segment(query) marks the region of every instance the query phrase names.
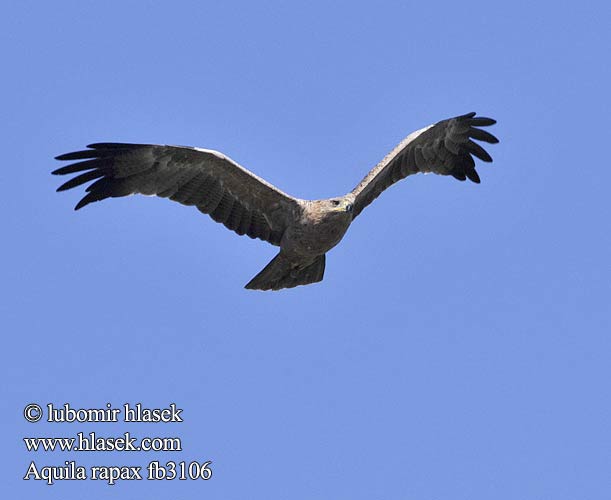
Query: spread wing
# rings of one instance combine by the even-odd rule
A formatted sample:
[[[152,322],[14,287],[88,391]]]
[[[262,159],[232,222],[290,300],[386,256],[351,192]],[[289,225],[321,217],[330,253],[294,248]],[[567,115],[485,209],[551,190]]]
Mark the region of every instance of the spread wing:
[[[138,193],[168,198],[185,205],[195,206],[201,211],[240,235],[244,234],[278,245],[287,226],[301,211],[300,201],[284,193],[222,154],[215,151],[188,147],[115,143],[99,143],[89,145],[87,150],[59,155],[56,160],[83,160],[55,170],[53,174],[79,174],[57,189],[63,191],[93,181],[86,189],[87,193],[76,206],[75,211],[90,203],[112,197],[120,197]]]
[[[460,116],[442,121],[410,134],[377,165],[368,174],[351,193],[355,197],[353,215],[355,217],[388,187],[409,175],[421,172],[431,172],[442,175],[451,175],[462,182],[467,178],[478,184],[480,179],[475,169],[474,156],[485,162],[491,162],[493,158],[478,144],[471,139],[497,144],[498,139],[491,134],[479,128],[495,124],[495,120],[483,117],[475,117],[475,112]]]

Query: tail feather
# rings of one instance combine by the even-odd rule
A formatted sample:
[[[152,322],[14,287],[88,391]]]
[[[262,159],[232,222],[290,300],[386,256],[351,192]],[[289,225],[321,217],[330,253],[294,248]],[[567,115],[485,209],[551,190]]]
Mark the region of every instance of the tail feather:
[[[246,289],[261,290],[279,290],[285,288],[290,288],[302,285],[319,282],[323,279],[325,267],[325,254],[317,256],[314,261],[306,265],[301,262],[292,262],[280,253],[273,260],[245,286]]]

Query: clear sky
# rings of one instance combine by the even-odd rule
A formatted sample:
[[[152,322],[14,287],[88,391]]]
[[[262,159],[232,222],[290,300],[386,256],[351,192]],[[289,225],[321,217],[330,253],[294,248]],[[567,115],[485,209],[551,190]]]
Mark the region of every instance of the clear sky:
[[[56,2],[9,2],[1,18],[3,153],[1,176],[3,219],[1,315],[5,342],[2,370],[2,489],[19,499],[243,499],[604,500],[611,493],[610,157],[611,17],[608,2],[164,2]],[[305,199],[345,194],[406,134],[436,121],[472,111],[496,118],[500,144],[488,147],[496,162],[480,166],[481,186],[435,175],[410,177],[387,191],[358,218],[341,244],[328,254],[325,280],[319,284],[270,294],[242,288],[276,253],[275,247],[231,233],[194,209],[146,196],[114,199],[72,211],[82,192],[54,193],[62,180],[50,175],[56,155],[99,141],[185,144],[220,150],[285,191]],[[207,481],[58,481],[53,485],[22,479],[29,465],[142,466],[152,461],[212,461],[213,477]],[[26,423],[22,411],[28,403],[95,409],[137,403],[160,409],[174,402],[182,411],[183,423]],[[67,437],[94,431],[100,436],[180,437],[182,452],[27,452],[23,437]]]

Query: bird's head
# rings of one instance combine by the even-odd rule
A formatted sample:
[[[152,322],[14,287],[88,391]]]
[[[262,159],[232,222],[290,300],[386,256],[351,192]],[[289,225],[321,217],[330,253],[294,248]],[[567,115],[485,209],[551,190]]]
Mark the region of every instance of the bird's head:
[[[339,198],[323,199],[307,201],[305,207],[304,207],[307,214],[307,218],[311,221],[319,222],[324,220],[351,219],[352,218],[353,200],[346,197],[341,197]]]
[[[334,199],[324,200],[329,204],[330,211],[337,212],[344,212],[351,213],[353,209],[353,200],[346,198],[332,198]]]

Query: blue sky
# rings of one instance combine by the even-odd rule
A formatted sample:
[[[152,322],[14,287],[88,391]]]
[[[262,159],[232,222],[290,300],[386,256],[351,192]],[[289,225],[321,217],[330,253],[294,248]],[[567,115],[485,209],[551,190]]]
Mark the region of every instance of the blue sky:
[[[4,156],[1,177],[4,220],[2,321],[5,341],[2,391],[5,452],[0,459],[5,490],[22,499],[128,498],[301,499],[607,499],[611,488],[611,429],[609,165],[610,11],[607,3],[359,2],[120,2],[57,1],[7,4],[2,17]],[[220,150],[287,192],[306,199],[342,195],[407,134],[435,121],[471,111],[498,119],[492,131],[502,142],[488,148],[496,162],[480,166],[481,186],[438,176],[413,176],[393,187],[362,213],[341,244],[329,253],[323,283],[275,293],[250,292],[242,288],[276,253],[272,246],[233,234],[196,211],[161,199],[135,197],[107,200],[74,213],[80,192],[56,193],[55,156],[99,140],[183,144]],[[51,486],[21,479],[32,459],[39,465],[144,465],[151,461],[213,461],[210,481],[125,481],[111,487],[99,481],[61,481]],[[31,402],[86,408],[139,403],[154,409],[176,403],[183,411],[183,424],[91,424],[27,423],[22,408]],[[21,438],[70,436],[93,431],[101,435],[180,436],[184,447],[181,453],[28,453]]]

